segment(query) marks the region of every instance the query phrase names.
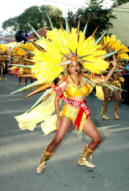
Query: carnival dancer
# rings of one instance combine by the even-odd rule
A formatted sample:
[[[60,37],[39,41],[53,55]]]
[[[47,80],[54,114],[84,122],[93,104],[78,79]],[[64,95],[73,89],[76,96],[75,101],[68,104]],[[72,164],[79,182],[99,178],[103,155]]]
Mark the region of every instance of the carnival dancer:
[[[9,50],[4,44],[0,44],[0,81],[1,79],[2,74],[3,76],[3,80],[6,80],[5,76],[7,72],[7,63],[9,59]]]
[[[121,91],[120,89],[114,90],[112,90],[107,87],[103,87],[104,99],[104,100],[102,108],[102,117],[104,120],[108,120],[109,118],[106,113],[107,113],[107,109],[108,103],[112,95],[112,97],[113,97],[115,101],[114,112],[114,118],[118,120],[119,120],[119,116],[118,114],[120,105],[121,97]],[[124,78],[121,76],[119,75],[121,74],[113,74],[112,78],[109,82],[116,86],[120,88],[122,88],[122,83],[124,82]]]
[[[104,78],[96,78],[94,74],[101,74],[109,68],[109,63],[104,59],[114,54],[114,52],[108,54],[99,43],[103,36],[95,40],[93,35],[87,38],[85,37],[86,29],[86,25],[83,31],[80,31],[79,24],[77,28],[73,28],[70,30],[66,19],[66,31],[61,27],[59,30],[53,27],[52,31],[47,31],[46,38],[41,37],[36,42],[32,42],[36,48],[33,53],[33,59],[34,65],[25,67],[30,68],[37,81],[12,93],[15,93],[38,87],[34,92],[30,93],[26,97],[42,92],[43,92],[41,96],[29,110],[23,114],[15,117],[19,126],[23,130],[28,129],[33,131],[38,123],[41,123],[41,128],[45,135],[46,135],[55,130],[56,130],[56,135],[52,141],[45,150],[42,157],[39,165],[36,171],[37,173],[41,173],[44,169],[47,162],[68,131],[71,124],[74,124],[74,128],[87,134],[91,138],[91,142],[86,146],[82,155],[78,161],[78,164],[93,168],[96,166],[88,160],[101,141],[101,137],[95,126],[90,118],[90,111],[86,103],[85,96],[89,94],[89,89],[96,85],[96,84],[103,85],[110,79],[116,67],[116,61],[114,56],[113,67]],[[66,102],[61,113],[59,110],[59,104],[60,100]],[[60,78],[59,83],[55,85],[54,83],[56,78]],[[63,73],[63,78],[59,76]],[[84,73],[88,70],[88,74]],[[57,114],[53,114],[55,110]]]
[[[112,90],[109,88],[104,86],[103,88],[104,100],[102,108],[102,117],[104,120],[108,120],[109,118],[107,115],[107,111],[108,103],[110,99],[111,95],[113,97],[115,101],[114,112],[114,118],[118,120],[119,120],[119,116],[118,113],[120,105],[121,97],[122,84],[124,83],[124,78],[123,78],[121,70],[125,69],[123,60],[129,60],[129,56],[128,56],[127,52],[129,52],[129,49],[118,40],[117,41],[115,35],[110,36],[112,37],[106,36],[105,36],[102,42],[101,42],[105,48],[104,48],[107,52],[114,51],[118,51],[116,55],[117,62],[117,66],[116,70],[112,76],[112,77],[109,81],[109,83],[119,88],[117,89],[112,89]],[[114,61],[110,58],[109,61],[111,63]]]
[[[22,78],[24,79],[24,84],[26,87],[28,79],[30,79],[31,84],[34,80],[32,77],[32,75],[29,68],[26,67],[26,65],[33,65],[32,59],[33,55],[31,52],[34,51],[35,47],[32,43],[21,43],[19,44],[12,49],[12,59],[13,57],[12,63],[10,69],[10,73],[16,76],[17,78],[18,76],[18,85],[20,86]],[[25,67],[21,67],[22,64]]]
[[[60,89],[58,85],[57,85],[55,89],[57,93],[57,94],[55,98],[55,108],[57,116],[57,123],[56,121],[57,128],[56,133],[52,141],[48,146],[44,152],[39,165],[36,172],[41,173],[45,167],[46,164],[49,159],[53,154],[56,148],[61,142],[64,137],[68,131],[72,123],[73,123],[75,127],[79,128],[80,122],[82,126],[82,131],[86,134],[91,138],[91,142],[85,147],[83,152],[81,156],[78,161],[78,164],[92,168],[96,167],[95,166],[92,162],[88,161],[88,160],[90,156],[95,150],[100,143],[101,141],[101,137],[96,127],[90,118],[90,111],[87,105],[86,104],[86,100],[85,96],[90,93],[89,92],[88,83],[87,84],[83,76],[84,75],[81,71],[82,65],[77,62],[75,57],[75,60],[73,59],[67,68],[68,72],[68,76],[65,80],[65,85],[63,85],[63,81],[62,81],[58,83],[62,83],[62,87]],[[94,78],[90,79],[92,82],[97,83],[103,83],[103,80],[106,81],[110,78],[116,67],[116,62],[114,58],[113,67],[104,79],[102,80],[99,78]],[[59,104],[60,99],[62,99],[66,102],[62,110],[62,112],[60,115]],[[63,92],[65,92],[67,96],[67,100],[64,100]]]

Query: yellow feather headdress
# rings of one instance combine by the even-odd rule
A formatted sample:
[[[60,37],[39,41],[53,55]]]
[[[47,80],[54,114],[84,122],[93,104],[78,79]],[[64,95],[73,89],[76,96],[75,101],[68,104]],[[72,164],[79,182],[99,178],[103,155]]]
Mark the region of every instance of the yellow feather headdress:
[[[33,52],[36,48],[35,47],[32,43],[28,43],[24,44],[25,43],[20,43],[18,46],[14,47],[12,52],[13,58],[13,67],[10,68],[11,71],[16,70],[16,68],[19,68],[19,75],[24,74],[26,74],[27,77],[27,73],[29,76],[32,72],[31,73],[31,68],[25,66],[27,65],[31,65],[29,66],[33,65],[32,56],[33,58]],[[23,69],[22,67],[23,65]]]
[[[104,60],[104,56],[106,53],[106,51],[101,49],[102,45],[95,44],[95,40],[92,35],[86,39],[85,40],[85,35],[80,30],[79,35],[79,40],[78,37],[77,29],[73,28],[68,32],[64,30],[55,28],[51,31],[46,32],[46,38],[43,37],[35,43],[39,44],[38,45],[44,49],[44,51],[43,51],[36,49],[34,52],[34,56],[33,58],[35,63],[32,69],[32,71],[38,80],[45,82],[50,82],[60,75],[60,73],[64,71],[64,67],[71,62],[71,58],[77,58],[77,61],[81,63],[84,67],[84,68],[92,73],[100,73],[104,71],[108,68],[109,64]]]
[[[106,47],[104,49],[108,52],[114,51],[118,51],[118,53],[116,55],[117,59],[120,60],[125,59],[129,60],[129,57],[127,53],[129,52],[128,46],[127,48],[124,44],[121,44],[120,40],[117,40],[115,35],[112,35],[111,37],[108,35],[104,37],[102,42],[100,43],[104,46]]]

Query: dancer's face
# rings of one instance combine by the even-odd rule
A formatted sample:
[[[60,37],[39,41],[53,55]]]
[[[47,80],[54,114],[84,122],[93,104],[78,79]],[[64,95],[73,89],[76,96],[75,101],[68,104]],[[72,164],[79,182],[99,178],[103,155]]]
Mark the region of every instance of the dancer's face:
[[[68,70],[70,74],[74,74],[75,75],[79,74],[80,70],[80,66],[79,63],[78,63],[75,61],[72,62],[72,63],[68,65]]]

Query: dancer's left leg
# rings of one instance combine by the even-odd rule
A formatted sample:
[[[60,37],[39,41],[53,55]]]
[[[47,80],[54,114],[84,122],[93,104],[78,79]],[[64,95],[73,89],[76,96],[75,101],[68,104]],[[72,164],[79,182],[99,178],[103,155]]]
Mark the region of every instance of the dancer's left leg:
[[[115,100],[114,114],[115,119],[119,120],[117,119],[119,119],[119,115],[118,114],[120,104],[121,96],[120,91],[116,90],[118,91],[114,91],[113,94],[113,96]]]
[[[89,158],[100,143],[102,139],[96,127],[93,122],[92,122],[90,118],[88,118],[87,120],[86,118],[83,129],[84,133],[85,133],[91,138],[91,142],[87,145],[89,146],[86,146],[79,160],[78,159],[78,164],[81,165],[82,165],[93,168],[96,166],[94,164],[88,161]]]

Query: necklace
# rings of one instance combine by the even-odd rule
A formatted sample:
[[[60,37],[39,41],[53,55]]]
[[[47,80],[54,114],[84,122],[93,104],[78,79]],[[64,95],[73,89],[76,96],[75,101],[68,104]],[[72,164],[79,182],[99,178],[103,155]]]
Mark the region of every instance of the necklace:
[[[79,79],[78,82],[70,75],[70,78],[74,84],[76,84],[80,89],[81,85]]]

